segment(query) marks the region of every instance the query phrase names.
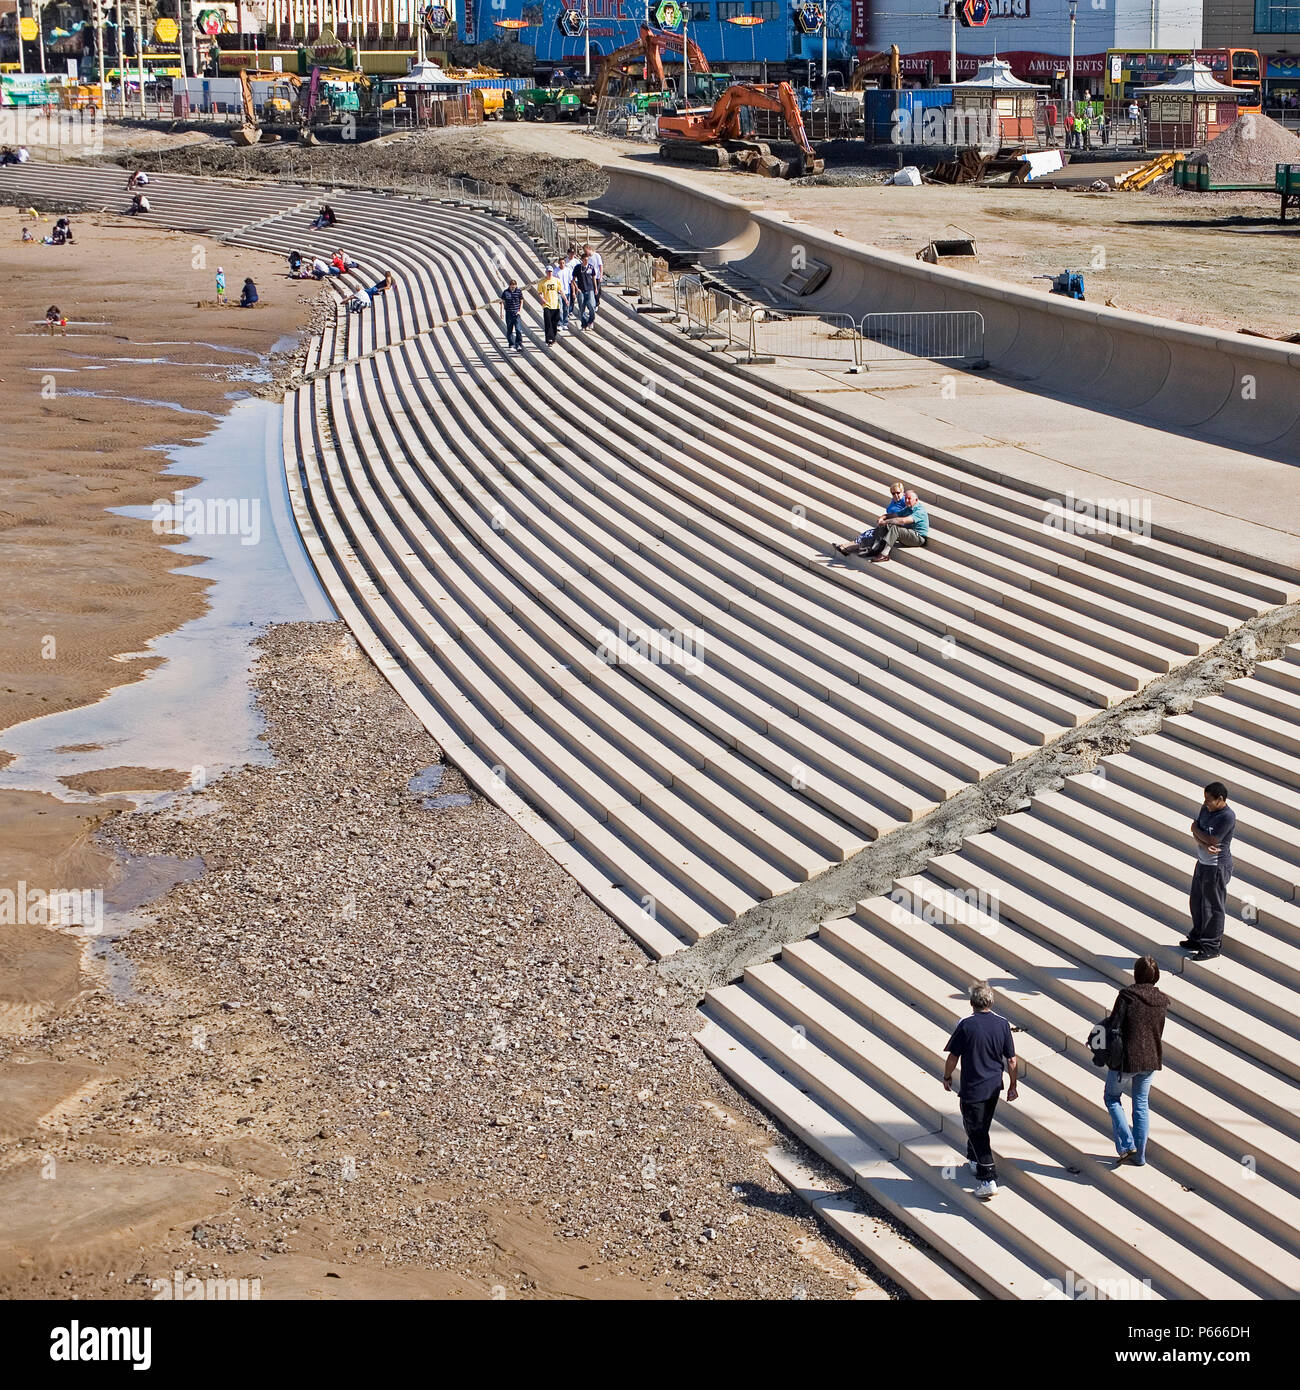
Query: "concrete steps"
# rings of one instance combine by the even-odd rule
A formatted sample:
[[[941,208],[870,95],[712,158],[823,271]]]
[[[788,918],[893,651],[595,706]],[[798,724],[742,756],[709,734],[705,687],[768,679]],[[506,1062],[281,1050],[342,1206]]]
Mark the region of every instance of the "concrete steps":
[[[512,226],[480,212],[378,193],[331,192],[341,225],[325,234],[309,228],[315,196],[294,185],[242,189],[163,176],[153,222],[214,229],[267,252],[349,250],[361,268],[335,284],[340,313],[308,354],[307,370],[328,369],[285,400],[285,456],[294,514],[327,590],[372,658],[471,781],[518,820],[654,956],[675,951],[812,876],[1208,648],[1243,620],[1297,596],[1288,580],[1157,537],[1061,528],[1040,496],[882,442],[840,419],[765,389],[607,294],[598,330],[542,347],[537,304],[526,299],[524,355],[505,355],[494,304],[505,275],[536,279],[536,250]],[[1275,1297],[1300,1293],[1300,1066],[1294,1051],[1300,944],[1294,837],[1300,826],[1300,654],[1295,649],[1013,816],[835,924],[707,998],[701,1044],[741,1087],[956,1266],[958,1276],[912,1271],[918,1291],[1055,1299],[1084,1283],[1106,1298]],[[1160,958],[1172,1003],[1147,1169],[1110,1172],[1108,1124],[1083,1040],[1142,950]],[[955,1107],[938,1084],[939,1052],[973,978],[990,978],[1018,1033],[1027,1073],[1021,1103],[1001,1106],[995,1138],[1006,1188],[990,1206],[974,1201]],[[1239,816],[1227,954],[1209,966],[1186,965],[1173,943],[1185,930],[1188,823],[1210,778],[1228,781]],[[931,509],[935,544],[874,570],[835,559],[829,545],[869,523],[895,475],[917,484]],[[345,295],[390,269],[396,286],[361,316],[343,310]],[[126,182],[117,169],[58,174],[95,194]]]
[[[730,1073],[762,1104],[776,1074],[802,1089],[805,1102],[907,1167],[912,1184],[890,1183],[891,1197],[921,1235],[928,1205],[974,1182],[960,1165],[908,1165],[909,1122],[961,1145],[957,1108],[938,1086],[945,1038],[964,1012],[968,981],[987,978],[1015,1031],[1022,1078],[1020,1101],[1000,1105],[994,1133],[1000,1183],[1032,1204],[1036,1249],[1027,1250],[1016,1213],[1011,1232],[992,1216],[1005,1193],[971,1214],[970,1250],[994,1238],[1009,1256],[1035,1261],[1079,1259],[1069,1240],[1048,1241],[1047,1217],[1085,1241],[1098,1264],[1070,1264],[1077,1277],[1130,1279],[1112,1287],[1127,1297],[1147,1286],[1159,1297],[1296,1297],[1300,1292],[1300,1070],[1294,1056],[1297,1010],[1296,859],[1278,854],[1300,826],[1300,801],[1257,769],[1237,800],[1235,780],[1181,735],[1181,716],[1154,735],[999,821],[997,831],[968,838],[960,852],[936,857],[925,873],[898,880],[890,896],[861,902],[852,918],[834,922],[705,999],[705,1016],[728,1035]],[[1171,1004],[1164,1040],[1164,1069],[1155,1076],[1147,1167],[1116,1169],[1101,1083],[1085,1044],[1092,1023],[1109,1011],[1137,953],[1158,957]],[[1186,895],[1193,859],[1188,828],[1206,780],[1225,778],[1238,813],[1230,914],[1249,906],[1246,922],[1230,916],[1224,958],[1207,965],[1189,962],[1174,943],[1186,930]],[[1263,691],[1289,691],[1300,668],[1300,646],[1204,703],[1200,721],[1231,720]],[[999,1274],[962,1265],[988,1292],[1007,1296]],[[841,1161],[836,1165],[876,1197],[876,1187]],[[1083,1176],[1086,1192],[1065,1179]]]

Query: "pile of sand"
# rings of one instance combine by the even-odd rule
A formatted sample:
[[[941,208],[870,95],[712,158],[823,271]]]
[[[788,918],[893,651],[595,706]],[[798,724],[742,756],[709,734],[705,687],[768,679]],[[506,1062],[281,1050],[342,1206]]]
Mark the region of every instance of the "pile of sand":
[[[1239,117],[1230,128],[1187,157],[1192,162],[1208,162],[1212,184],[1252,183],[1273,183],[1276,165],[1280,163],[1300,163],[1300,138],[1267,116],[1246,114]]]

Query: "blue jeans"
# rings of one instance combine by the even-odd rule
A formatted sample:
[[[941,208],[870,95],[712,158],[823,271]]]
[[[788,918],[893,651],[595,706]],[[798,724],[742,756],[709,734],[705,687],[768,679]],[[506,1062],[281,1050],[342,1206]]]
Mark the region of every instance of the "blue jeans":
[[[597,297],[595,291],[578,292],[578,306],[580,314],[580,322],[584,328],[595,320],[597,311]]]
[[[566,327],[568,322],[569,314],[569,305],[567,297],[562,293],[559,299],[559,327]]]
[[[521,318],[519,314],[505,313],[505,330],[508,347],[522,348]]]
[[[1117,1153],[1120,1157],[1136,1149],[1135,1163],[1144,1164],[1149,1125],[1148,1097],[1154,1071],[1123,1073],[1115,1070],[1108,1070],[1104,1094],[1104,1100],[1110,1116]],[[1124,1113],[1122,1101],[1123,1086],[1126,1079],[1131,1080],[1132,1110],[1132,1129]]]

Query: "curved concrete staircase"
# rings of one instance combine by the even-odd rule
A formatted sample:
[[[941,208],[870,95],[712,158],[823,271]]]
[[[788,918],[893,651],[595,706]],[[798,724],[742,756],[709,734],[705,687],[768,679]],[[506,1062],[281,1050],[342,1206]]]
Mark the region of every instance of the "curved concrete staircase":
[[[737,375],[607,292],[598,330],[543,347],[536,299],[526,302],[526,352],[506,355],[494,308],[505,273],[536,279],[538,251],[519,231],[476,210],[369,192],[331,192],[341,225],[327,234],[308,227],[320,194],[258,191],[259,221],[227,187],[163,178],[154,215],[269,251],[349,249],[364,269],[338,282],[338,318],[314,343],[284,414],[286,466],[298,525],[332,599],[366,648],[469,779],[516,818],[654,955],[669,954],[814,875],[1210,647],[1244,620],[1296,597],[1297,586],[1238,559],[1110,529],[1078,536],[1053,525],[1039,497],[903,449]],[[1300,821],[1300,662],[1295,650],[1000,824],[706,999],[702,1045],[743,1088],[994,1297],[1056,1297],[1085,1285],[1108,1297],[1291,1296],[1300,1291],[1300,1070],[1294,1045],[1300,950],[1295,837]],[[1159,956],[1173,1004],[1147,1169],[1108,1172],[1109,1127],[1083,1041],[1138,953]],[[1027,1075],[1018,1106],[1001,1106],[995,1140],[1006,1190],[989,1206],[974,1202],[955,1105],[938,1084],[939,1052],[973,978],[989,978],[1018,1033]],[[1187,824],[1209,776],[1228,781],[1240,816],[1238,861],[1227,956],[1187,970],[1171,945],[1184,930]],[[930,507],[936,542],[883,568],[832,559],[831,546],[880,510],[894,475],[916,484]],[[100,190],[112,174],[26,167],[25,183]],[[398,283],[370,312],[347,315],[341,300],[390,268]]]

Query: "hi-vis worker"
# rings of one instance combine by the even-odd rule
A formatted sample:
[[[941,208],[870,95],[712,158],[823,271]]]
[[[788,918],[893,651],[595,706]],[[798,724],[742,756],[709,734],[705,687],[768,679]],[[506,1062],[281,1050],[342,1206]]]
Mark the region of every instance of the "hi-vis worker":
[[[558,274],[558,267],[551,265],[547,267],[545,277],[537,284],[536,288],[543,305],[544,332],[546,345],[551,347],[555,343],[558,331],[560,300],[562,284]]]

